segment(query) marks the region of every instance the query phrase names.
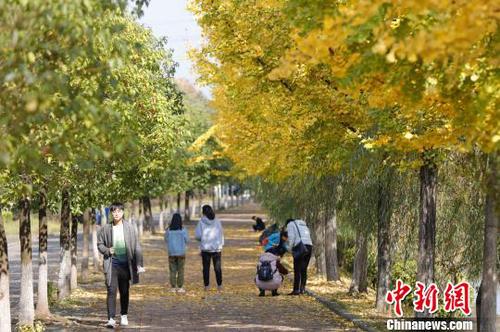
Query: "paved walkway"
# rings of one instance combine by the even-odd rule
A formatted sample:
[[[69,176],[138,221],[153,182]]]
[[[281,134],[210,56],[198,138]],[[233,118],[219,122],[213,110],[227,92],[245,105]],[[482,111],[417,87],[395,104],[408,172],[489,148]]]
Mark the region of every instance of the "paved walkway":
[[[205,292],[202,286],[201,259],[197,245],[193,239],[190,244],[186,261],[186,285],[187,293],[182,295],[169,292],[167,256],[162,235],[144,237],[142,241],[147,272],[143,276],[140,284],[131,288],[131,300],[129,312],[129,327],[116,330],[161,331],[242,331],[357,331],[352,325],[336,315],[308,296],[292,297],[284,295],[277,297],[257,297],[258,292],[253,282],[257,258],[260,249],[257,245],[257,234],[250,231],[252,222],[250,218],[256,211],[256,207],[248,206],[217,215],[224,225],[226,242],[222,257],[224,290],[221,294],[213,290]],[[69,325],[54,324],[47,327],[49,331],[91,331],[103,329],[106,317],[105,288],[101,275],[91,283],[82,285],[70,302],[54,312],[68,318],[73,322]],[[280,293],[287,294],[291,289],[291,282],[286,282]],[[193,237],[195,222],[187,225],[191,238]],[[213,271],[210,280],[214,281]]]

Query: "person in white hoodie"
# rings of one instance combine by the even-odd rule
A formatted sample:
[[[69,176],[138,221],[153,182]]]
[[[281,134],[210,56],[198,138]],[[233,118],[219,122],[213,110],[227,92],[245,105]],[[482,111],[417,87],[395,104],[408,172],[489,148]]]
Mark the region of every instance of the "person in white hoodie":
[[[221,258],[221,254],[224,243],[223,229],[220,221],[216,218],[212,207],[208,205],[204,205],[202,208],[202,217],[198,223],[195,230],[195,239],[200,241],[200,247],[202,259],[203,271],[203,275],[205,290],[209,290],[210,268],[210,262],[212,259],[215,272],[218,292],[222,290],[222,279]]]
[[[290,251],[298,244],[302,241],[307,250],[305,254],[300,257],[294,257],[293,261],[294,271],[294,278],[293,291],[288,295],[299,295],[304,293],[307,280],[307,271],[312,252],[312,242],[309,228],[304,220],[296,219],[288,219],[286,223],[288,236],[288,247]]]

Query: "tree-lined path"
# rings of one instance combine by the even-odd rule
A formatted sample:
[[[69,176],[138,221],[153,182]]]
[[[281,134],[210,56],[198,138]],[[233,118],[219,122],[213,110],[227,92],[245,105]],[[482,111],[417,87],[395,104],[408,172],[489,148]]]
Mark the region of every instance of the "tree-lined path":
[[[211,291],[205,292],[202,285],[201,262],[197,243],[192,239],[195,223],[191,222],[187,225],[191,239],[186,260],[185,283],[187,293],[183,295],[171,293],[168,283],[168,259],[162,236],[158,235],[145,237],[142,241],[145,261],[146,273],[142,275],[141,284],[131,287],[131,299],[128,330],[157,331],[169,330],[176,331],[210,330],[215,331],[227,330],[252,331],[309,331],[313,330],[330,331],[357,331],[352,325],[339,317],[308,296],[290,297],[285,295],[291,288],[290,282],[286,280],[281,296],[260,298],[253,282],[257,257],[260,249],[256,245],[257,234],[250,231],[251,217],[255,212],[256,206],[247,206],[219,214],[225,231],[225,245],[222,258],[224,292],[216,293],[214,284]],[[54,313],[68,317],[72,322],[69,326],[55,325],[48,325],[48,331],[90,331],[100,327],[104,328],[106,318],[105,287],[101,277],[91,284],[81,285],[82,290],[70,299],[73,304],[64,309],[55,309]],[[213,271],[210,280],[214,282]]]

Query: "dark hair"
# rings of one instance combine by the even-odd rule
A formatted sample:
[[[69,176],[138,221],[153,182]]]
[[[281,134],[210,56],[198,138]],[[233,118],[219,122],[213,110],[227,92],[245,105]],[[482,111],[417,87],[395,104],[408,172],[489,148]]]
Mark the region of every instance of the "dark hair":
[[[110,209],[111,212],[115,211],[117,209],[121,209],[123,212],[124,208],[124,207],[123,203],[119,202],[115,202],[111,204]]]
[[[252,216],[251,218],[252,220],[256,220],[256,216]]]
[[[207,218],[211,220],[215,219],[215,214],[211,206],[209,205],[204,205],[202,208],[202,214],[207,217]]]
[[[284,238],[282,237],[288,238],[288,232],[286,231],[281,231],[280,238]]]
[[[182,225],[182,218],[180,214],[178,213],[174,213],[172,217],[171,224],[170,222],[169,230],[182,230],[183,226]]]
[[[291,222],[295,220],[296,219],[290,218],[286,220],[286,225],[287,225]]]

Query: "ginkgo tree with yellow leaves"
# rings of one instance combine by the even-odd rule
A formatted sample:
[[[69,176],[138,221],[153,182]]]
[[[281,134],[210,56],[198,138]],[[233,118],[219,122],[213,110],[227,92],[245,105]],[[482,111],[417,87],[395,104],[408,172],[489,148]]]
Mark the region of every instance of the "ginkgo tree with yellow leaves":
[[[214,103],[218,113],[219,135],[227,145],[226,153],[248,174],[264,176],[277,181],[300,171],[335,172],[350,155],[357,144],[367,149],[384,151],[396,166],[420,170],[420,196],[418,280],[428,283],[434,280],[435,233],[437,176],[440,163],[449,151],[467,152],[479,147],[487,156],[490,169],[485,189],[487,205],[486,211],[482,300],[487,304],[481,324],[486,330],[491,329],[496,275],[495,269],[496,241],[490,230],[496,226],[496,163],[499,143],[498,68],[498,5],[491,1],[358,1],[354,2],[320,1],[243,1],[193,1],[193,8],[209,42],[195,55],[202,78],[214,87]]]

